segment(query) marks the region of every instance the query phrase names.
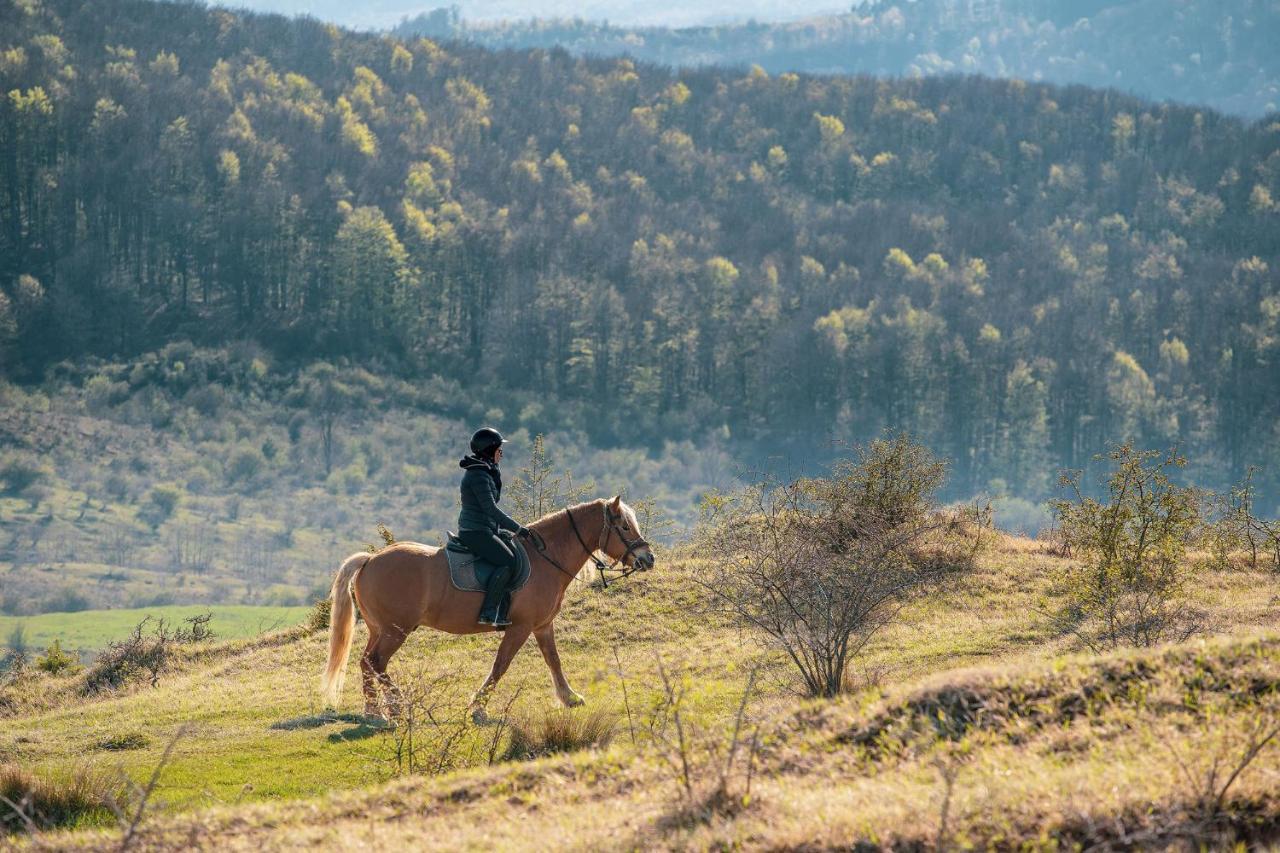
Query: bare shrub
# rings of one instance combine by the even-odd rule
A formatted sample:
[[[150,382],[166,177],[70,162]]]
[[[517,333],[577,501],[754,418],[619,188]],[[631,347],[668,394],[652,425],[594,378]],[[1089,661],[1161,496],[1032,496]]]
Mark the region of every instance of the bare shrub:
[[[509,741],[503,759],[530,759],[557,753],[576,751],[593,747],[607,747],[612,740],[619,720],[618,713],[605,709],[579,709],[557,708],[537,714],[520,717],[510,723]]]
[[[1224,493],[1213,495],[1209,501],[1209,522],[1205,526],[1202,542],[1210,552],[1212,564],[1218,568],[1229,568],[1232,555],[1241,551],[1247,555],[1250,569],[1256,570],[1265,561],[1273,571],[1280,571],[1280,520],[1267,520],[1255,515],[1255,492],[1252,480],[1256,469],[1251,467],[1241,482]]]
[[[147,629],[153,620],[149,617],[144,618],[124,640],[111,642],[90,668],[86,676],[84,691],[89,694],[119,689],[131,683],[144,682],[157,687],[160,676],[172,667],[178,646],[203,643],[213,638],[213,633],[207,626],[213,614],[207,613],[184,619],[185,626],[172,631],[165,619],[154,620],[154,627]]]
[[[1149,646],[1162,642],[1184,640],[1202,628],[1203,613],[1187,604],[1184,591],[1194,569],[1186,559],[1187,546],[1200,524],[1200,495],[1193,489],[1172,484],[1168,473],[1185,465],[1183,457],[1151,451],[1136,451],[1126,442],[1107,455],[1114,467],[1100,485],[1105,498],[1098,500],[1083,494],[1080,472],[1065,474],[1060,482],[1073,492],[1073,499],[1053,501],[1063,539],[1076,560],[1064,568],[1056,584],[1065,601],[1055,616],[1061,626],[1074,633],[1095,652],[1126,645]]]
[[[465,702],[459,702],[450,689],[463,677],[459,671],[451,670],[430,675],[420,672],[398,685],[389,710],[395,722],[388,730],[382,756],[394,775],[421,774],[439,774],[483,762],[492,764],[503,759],[502,745],[509,730],[508,713],[520,694],[519,687],[511,693],[499,712],[478,736]]]
[[[691,679],[671,676],[662,661],[657,660],[661,691],[648,719],[645,734],[660,763],[677,787],[679,807],[671,817],[678,822],[704,821],[718,814],[733,814],[750,804],[755,762],[760,743],[760,728],[749,723],[747,709],[755,694],[757,671],[753,669],[749,674],[731,727],[728,731],[704,723],[686,711]]]
[[[835,696],[846,687],[851,663],[876,633],[893,620],[911,597],[970,562],[977,546],[962,537],[967,527],[958,515],[939,512],[934,496],[944,477],[945,465],[903,434],[853,448],[854,457],[835,464],[830,477],[781,480],[768,474],[735,494],[707,498],[698,538],[716,562],[699,581],[738,623],[756,629],[795,664],[808,695]]]

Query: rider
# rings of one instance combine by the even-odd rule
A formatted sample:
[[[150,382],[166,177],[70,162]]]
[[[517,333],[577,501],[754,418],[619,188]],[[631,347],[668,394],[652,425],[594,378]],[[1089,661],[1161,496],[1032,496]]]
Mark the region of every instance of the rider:
[[[461,506],[458,537],[470,551],[498,567],[489,579],[478,620],[480,624],[502,627],[511,624],[505,612],[506,590],[518,567],[518,559],[511,544],[498,535],[500,529],[514,532],[522,536],[528,535],[528,530],[512,519],[497,506],[501,493],[501,477],[499,467],[505,440],[496,429],[485,427],[475,432],[470,441],[471,454],[463,458],[459,464],[464,470],[461,486]]]

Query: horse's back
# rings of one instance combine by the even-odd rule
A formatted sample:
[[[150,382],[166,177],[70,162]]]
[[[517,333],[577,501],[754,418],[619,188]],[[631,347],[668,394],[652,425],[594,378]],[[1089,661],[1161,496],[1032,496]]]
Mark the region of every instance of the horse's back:
[[[373,624],[398,626],[408,631],[422,623],[422,618],[433,598],[438,597],[449,583],[447,562],[441,548],[414,542],[398,542],[380,550],[370,558],[355,580],[356,596],[366,620]]]

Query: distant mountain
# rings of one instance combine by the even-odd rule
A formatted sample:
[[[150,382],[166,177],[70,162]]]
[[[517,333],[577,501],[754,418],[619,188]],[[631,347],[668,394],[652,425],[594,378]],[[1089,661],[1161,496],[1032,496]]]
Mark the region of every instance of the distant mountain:
[[[837,14],[848,9],[850,4],[836,0],[797,0],[790,2],[775,0],[702,0],[696,3],[656,2],[649,0],[462,0],[455,7],[467,21],[498,21],[534,18],[580,18],[626,26],[662,26],[683,27],[753,21],[780,21],[821,14]],[[385,29],[406,18],[425,13],[441,0],[363,0],[357,4],[331,0],[230,0],[216,5],[290,15],[307,15],[357,29]]]
[[[849,13],[785,23],[743,23],[691,28],[629,27],[578,18],[497,23],[473,20],[464,7],[435,10],[399,24],[396,34],[468,39],[490,47],[563,47],[577,54],[620,55],[673,66],[757,64],[769,72],[860,73],[895,76],[965,73],[1116,88],[1151,98],[1207,105],[1240,115],[1259,116],[1280,106],[1280,2],[1269,0],[924,0],[907,2],[861,2]]]

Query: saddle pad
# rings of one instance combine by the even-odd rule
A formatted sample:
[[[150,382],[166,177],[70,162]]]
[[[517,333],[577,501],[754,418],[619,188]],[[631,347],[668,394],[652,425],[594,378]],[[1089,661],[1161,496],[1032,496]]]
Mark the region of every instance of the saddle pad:
[[[469,551],[456,550],[454,538],[450,537],[449,545],[445,549],[452,583],[457,589],[465,591],[485,591],[489,579],[497,568],[494,564],[480,559]],[[523,544],[513,539],[507,542],[514,547],[517,558],[517,569],[508,589],[512,593],[519,590],[527,583],[530,573],[530,562]]]

